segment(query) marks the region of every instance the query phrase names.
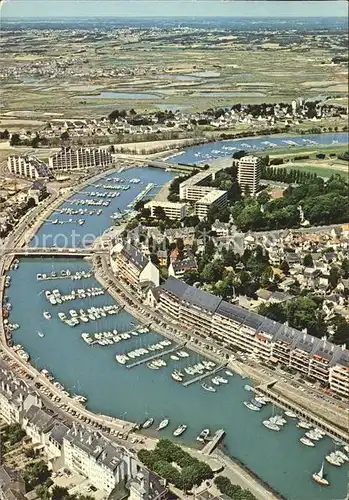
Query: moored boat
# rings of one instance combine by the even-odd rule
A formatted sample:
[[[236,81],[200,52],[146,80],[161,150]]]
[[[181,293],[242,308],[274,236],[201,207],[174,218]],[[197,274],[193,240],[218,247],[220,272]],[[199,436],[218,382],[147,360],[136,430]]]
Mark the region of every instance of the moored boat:
[[[305,437],[301,437],[300,440],[301,443],[309,447],[313,447],[316,445],[311,440]]]
[[[275,431],[280,431],[280,427],[276,424],[272,422],[269,421],[271,420],[264,420],[263,423],[264,426],[269,429]]]
[[[248,401],[244,401],[243,404],[249,409],[253,411],[260,411],[260,407],[257,406],[252,403],[253,402]]]
[[[169,419],[166,419],[162,420],[156,429],[158,431],[159,431],[165,428],[169,425]]]
[[[210,385],[206,383],[203,383],[202,386],[203,389],[209,392],[216,392],[216,389]]]
[[[196,440],[200,442],[204,442],[209,437],[210,431],[209,429],[203,429],[197,437]]]
[[[173,436],[177,437],[183,434],[187,429],[187,425],[183,424],[178,427],[177,428],[173,433]]]
[[[142,424],[142,428],[146,429],[150,427],[151,427],[154,422],[154,418],[150,418],[148,419]]]

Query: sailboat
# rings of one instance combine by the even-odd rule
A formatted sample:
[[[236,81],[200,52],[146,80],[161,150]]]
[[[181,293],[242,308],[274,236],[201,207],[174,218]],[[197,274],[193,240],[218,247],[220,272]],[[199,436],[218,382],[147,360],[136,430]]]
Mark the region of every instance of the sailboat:
[[[322,486],[327,486],[329,485],[329,481],[324,477],[324,462],[322,462],[322,465],[320,471],[312,475],[313,480]]]

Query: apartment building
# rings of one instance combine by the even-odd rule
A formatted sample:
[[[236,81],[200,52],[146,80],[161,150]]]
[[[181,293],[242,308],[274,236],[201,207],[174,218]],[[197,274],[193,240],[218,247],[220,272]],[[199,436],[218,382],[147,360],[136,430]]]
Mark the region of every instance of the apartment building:
[[[242,157],[239,161],[238,168],[238,182],[243,193],[248,187],[249,193],[254,197],[259,188],[261,176],[262,159],[258,157],[251,155]]]
[[[187,205],[184,203],[180,203],[164,201],[160,201],[152,200],[145,204],[145,208],[150,209],[151,213],[151,217],[156,217],[156,208],[161,208],[164,212],[166,217],[173,220],[182,220],[187,214]]]
[[[160,276],[158,268],[135,247],[129,243],[124,244],[122,243],[118,243],[111,249],[111,267],[114,273],[119,276],[132,285],[136,286],[145,283],[150,283],[155,286],[159,286]]]
[[[75,170],[79,170],[94,167],[103,167],[112,165],[113,161],[112,154],[105,149],[99,148],[82,148],[62,147],[61,150],[50,156],[48,161],[49,167],[53,170],[60,170],[64,171]]]
[[[24,411],[34,404],[40,407],[41,403],[38,397],[34,394],[30,393],[28,385],[22,380],[17,378],[10,372],[4,369],[0,369],[0,414],[2,418],[8,424],[17,423],[22,423],[22,416]]]
[[[201,219],[206,219],[210,208],[213,206],[216,206],[224,209],[227,205],[227,192],[223,190],[214,189],[210,188],[212,189],[195,203],[195,214]]]
[[[49,179],[53,178],[51,171],[45,163],[34,156],[30,155],[12,155],[8,157],[7,162],[8,169],[11,174],[20,177],[33,180],[40,179]]]
[[[168,274],[169,276],[173,276],[179,279],[181,279],[187,271],[196,271],[197,269],[197,262],[195,258],[193,257],[189,257],[184,259],[171,262],[168,268]],[[167,252],[166,255],[167,257]]]
[[[180,200],[197,201],[211,191],[213,188],[209,186],[205,185],[212,180],[213,173],[211,169],[201,172],[200,172],[193,176],[180,183],[179,188],[179,194]]]
[[[122,448],[117,448],[103,439],[98,433],[92,432],[81,426],[73,425],[64,436],[63,441],[63,449],[66,467],[71,471],[81,475],[89,479],[92,484],[99,490],[104,490],[108,496],[119,483],[132,475],[132,461],[131,457],[122,452]]]
[[[343,397],[349,396],[349,351],[343,346],[336,346],[325,339],[319,339],[295,329],[264,317],[260,315],[224,301],[218,297],[190,286],[171,276],[158,290],[158,307],[162,313],[181,326],[205,338],[214,339],[221,345],[231,349],[244,351],[257,357],[263,362],[279,363],[292,368],[303,375],[314,379],[329,386],[332,391]]]

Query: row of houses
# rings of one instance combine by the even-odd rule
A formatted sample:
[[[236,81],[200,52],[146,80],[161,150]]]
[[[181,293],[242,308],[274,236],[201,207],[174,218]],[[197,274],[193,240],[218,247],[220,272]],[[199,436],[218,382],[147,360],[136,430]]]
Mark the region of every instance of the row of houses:
[[[53,411],[45,408],[38,394],[32,391],[26,382],[15,377],[13,373],[5,369],[0,369],[0,417],[8,424],[19,423],[25,431],[35,447],[45,455],[50,469],[54,471],[65,468],[88,479],[90,484],[102,492],[106,498],[122,483],[127,484],[130,490],[130,500],[159,500],[167,497],[167,489],[163,481],[140,465],[133,454],[124,447],[117,445],[105,437],[99,432],[91,429],[85,425],[61,420]]]
[[[180,326],[201,336],[208,339],[214,339],[229,349],[243,351],[254,355],[265,363],[279,363],[294,369],[302,375],[310,377],[329,387],[331,391],[342,397],[349,397],[349,351],[343,346],[337,346],[326,340],[316,338],[305,333],[252,312],[227,302],[216,296],[188,285],[173,277],[169,277],[163,285],[156,290],[157,307],[162,313]]]

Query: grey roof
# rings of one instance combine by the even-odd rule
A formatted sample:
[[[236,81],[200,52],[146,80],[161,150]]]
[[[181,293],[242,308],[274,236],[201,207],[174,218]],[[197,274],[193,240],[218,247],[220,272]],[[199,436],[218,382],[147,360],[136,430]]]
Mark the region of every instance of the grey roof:
[[[42,432],[47,432],[55,425],[55,420],[53,416],[47,413],[43,410],[33,405],[26,411],[25,417],[28,421],[32,425],[39,429]]]
[[[149,262],[147,258],[135,247],[129,243],[126,243],[121,251],[138,269],[143,270],[148,263]]]
[[[106,467],[113,471],[117,468],[122,461],[122,457],[120,451],[110,444],[106,445],[99,457],[97,461],[101,463]]]
[[[55,425],[51,431],[50,436],[53,440],[61,444],[63,443],[63,438],[69,430],[69,427],[68,427],[64,424],[60,422]]]
[[[193,305],[197,306],[210,312],[210,313],[214,313],[222,300],[221,298],[207,292],[205,292],[194,287],[188,286],[182,297],[182,301],[187,302]]]
[[[163,290],[169,292],[174,295],[180,299],[182,298],[189,285],[188,285],[182,281],[170,276],[166,281],[161,287]]]
[[[347,350],[342,350],[342,351],[339,358],[337,359],[337,363],[349,369],[349,351]]]
[[[292,295],[282,292],[278,291],[274,291],[271,295],[270,299],[273,300],[275,300],[281,302],[289,300],[290,300],[294,297]]]
[[[15,481],[18,477],[18,473],[13,469],[5,465],[1,466],[0,467],[0,485],[4,488],[6,488],[11,482]]]
[[[101,464],[113,471],[118,467],[122,460],[123,452],[122,448],[117,448],[105,440],[99,433],[90,431],[81,426],[80,427],[74,426],[64,435],[64,439],[66,439],[76,446],[95,458]]]

